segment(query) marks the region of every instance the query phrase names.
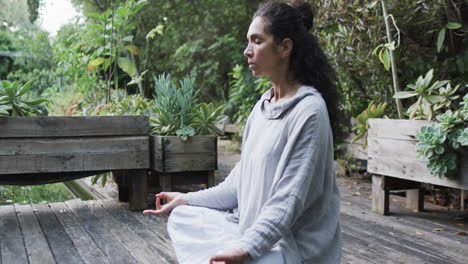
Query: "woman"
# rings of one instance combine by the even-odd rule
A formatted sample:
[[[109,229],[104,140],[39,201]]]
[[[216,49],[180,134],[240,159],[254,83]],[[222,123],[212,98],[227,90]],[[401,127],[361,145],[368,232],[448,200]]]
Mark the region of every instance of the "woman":
[[[339,194],[335,179],[333,160],[333,148],[332,123],[337,115],[337,93],[333,83],[333,72],[316,40],[309,32],[313,22],[313,14],[309,4],[296,2],[292,4],[270,2],[262,4],[256,12],[247,34],[248,44],[244,52],[254,76],[268,76],[274,87],[264,94],[255,106],[247,122],[244,134],[241,159],[224,182],[215,187],[197,192],[185,194],[177,193],[161,193],[156,195],[156,210],[145,210],[146,214],[160,214],[172,212],[167,226],[179,261],[189,263],[224,263],[339,263],[341,254],[341,233],[339,221]],[[235,214],[224,213],[217,210],[227,210],[238,208]],[[169,202],[162,206],[160,202],[164,197]]]

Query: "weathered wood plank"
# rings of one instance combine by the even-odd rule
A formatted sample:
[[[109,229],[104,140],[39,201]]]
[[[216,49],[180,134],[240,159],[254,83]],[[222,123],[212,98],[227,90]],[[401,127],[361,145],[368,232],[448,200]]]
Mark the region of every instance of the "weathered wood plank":
[[[50,208],[48,204],[33,204],[32,207],[46,237],[47,241],[57,263],[62,263],[66,264],[71,263],[84,263],[80,255],[74,245],[72,241],[69,237],[60,223],[57,219],[55,215]]]
[[[449,187],[463,189],[468,189],[468,177],[458,177],[455,179],[451,179],[447,178],[441,179],[438,177],[432,176],[427,170],[424,164],[416,161],[401,161],[394,159],[390,159],[383,157],[369,157],[368,164],[368,172],[376,174],[385,175],[403,179],[406,179],[414,181],[427,183]],[[428,173],[423,173],[425,171]]]
[[[85,171],[83,172],[68,172],[64,173],[60,172],[48,173],[37,173],[15,174],[0,174],[0,185],[37,185],[68,181],[76,179],[81,178],[92,176],[100,174],[107,172],[108,171]]]
[[[396,230],[378,223],[367,221],[366,228],[363,228],[362,223],[362,219],[360,218],[345,214],[341,214],[342,223],[344,223],[343,230],[351,230],[360,235],[358,236],[367,243],[375,243],[384,246],[398,255],[404,255],[416,257],[425,263],[432,263],[436,264],[443,263],[463,263],[464,256],[453,252],[453,249],[446,245],[440,244],[440,241],[428,241],[424,235],[420,236],[416,234],[415,230],[410,233],[405,233],[400,230]],[[410,260],[408,263],[413,263]]]
[[[453,179],[446,178],[442,179],[432,176],[426,167],[424,160],[417,157],[416,146],[417,141],[414,137],[422,125],[427,125],[427,121],[415,122],[402,122],[409,120],[391,120],[392,128],[382,127],[385,123],[388,127],[390,120],[373,119],[370,123],[375,125],[369,129],[369,131],[368,144],[368,165],[367,170],[371,173],[389,176],[421,182],[439,185],[453,188],[468,189],[468,154],[465,152],[461,152],[460,168],[457,177]],[[417,124],[414,126],[409,126],[412,124]],[[407,125],[402,127],[405,123]],[[393,125],[395,121],[396,125]]]
[[[13,264],[20,263],[27,263],[27,257],[20,227],[13,205],[9,205],[5,206],[0,206],[0,259],[1,259],[0,263],[9,263]]]
[[[217,170],[216,153],[207,153],[203,154],[193,153],[188,153],[186,154],[173,154],[175,155],[168,154],[166,155],[165,166],[165,172],[193,171]]]
[[[17,213],[17,215],[21,228],[24,240],[29,261],[29,263],[36,263],[40,264],[47,263],[56,263],[50,248],[48,245],[47,240],[35,215],[31,206],[32,205],[15,205],[15,209]]]
[[[14,174],[43,173],[66,172],[89,171],[99,171],[103,170],[107,171],[125,169],[145,169],[149,167],[149,153],[140,151],[135,152],[130,151],[126,152],[92,153],[70,154],[53,154],[47,155],[43,154],[33,155],[26,155],[0,156],[0,174]]]
[[[145,116],[74,116],[72,117],[0,117],[0,138],[38,137],[75,137],[94,136],[149,135],[149,118]]]
[[[430,125],[432,123],[429,121],[421,120],[391,119],[391,127],[389,127],[389,119],[376,119],[372,118],[368,120],[369,126],[368,133],[368,137],[374,137],[395,139],[408,140],[415,140],[415,135],[419,132],[421,127],[426,125]]]
[[[132,231],[142,238],[157,254],[163,258],[165,262],[170,263],[176,263],[176,256],[174,250],[171,245],[171,241],[165,236],[160,234],[167,234],[167,223],[156,224],[150,227],[144,225],[136,216],[143,214],[140,212],[128,212],[118,205],[115,201],[111,200],[97,200],[107,211],[111,215],[120,222],[127,224],[132,227]],[[151,216],[156,218],[158,216]]]
[[[147,243],[140,237],[133,232],[128,224],[124,224],[118,221],[111,215],[107,211],[101,204],[95,201],[87,201],[86,203],[82,202],[84,207],[84,204],[86,204],[93,214],[100,219],[99,225],[108,227],[112,233],[128,250],[140,263],[145,263],[149,264],[154,263],[161,263],[165,260],[158,255],[158,254],[148,247]]]
[[[360,138],[360,139],[353,143],[352,142],[353,138],[357,135],[353,133],[351,133],[343,140],[343,144],[344,150],[347,153],[351,153],[355,156],[354,157],[358,159],[367,160],[368,157],[367,153],[367,149],[363,149],[364,141],[364,137]]]
[[[107,258],[92,238],[81,225],[77,219],[74,216],[70,209],[63,203],[52,203],[50,205],[52,210],[67,234],[69,236],[84,262],[88,264],[105,264],[110,263],[109,259]]]
[[[398,216],[383,216],[371,213],[366,213],[366,209],[358,210],[354,204],[351,206],[341,206],[341,222],[342,226],[347,226],[354,223],[355,228],[362,229],[362,232],[367,232],[369,236],[366,237],[362,236],[366,241],[373,238],[383,242],[389,240],[396,245],[400,244],[405,247],[413,245],[424,248],[423,252],[428,252],[431,256],[435,253],[435,256],[453,260],[451,263],[465,263],[468,256],[468,251],[466,251],[466,237],[457,238],[453,232],[447,236],[442,236],[440,232],[435,232],[431,229],[442,226],[436,225],[429,220],[426,221],[429,223],[421,223],[421,219],[415,219],[409,220],[404,217]],[[346,215],[359,219],[350,222]]]
[[[148,215],[140,213],[133,213],[132,215],[136,218],[148,228],[152,230],[157,228],[158,232],[158,235],[162,237],[168,241],[170,241],[170,238],[166,228],[169,215],[162,215],[156,216],[152,215]]]
[[[70,138],[20,138],[0,139],[0,144],[2,147],[0,150],[0,156],[23,155],[34,155],[65,154],[100,153],[117,152],[119,153],[145,151],[149,151],[149,140],[147,136],[121,136],[119,137],[113,136],[111,137],[92,137]]]
[[[217,170],[217,138],[214,136],[198,136],[190,137],[185,143],[180,137],[172,136],[151,136],[151,142],[150,144],[152,165],[152,169],[162,172],[197,171],[202,170]]]
[[[71,200],[64,203],[71,209],[75,217],[87,232],[93,239],[102,251],[109,259],[111,263],[139,263],[132,255],[119,241],[113,234],[107,226],[101,224],[102,219],[97,218],[90,210],[88,207],[84,206],[83,202],[79,200]]]

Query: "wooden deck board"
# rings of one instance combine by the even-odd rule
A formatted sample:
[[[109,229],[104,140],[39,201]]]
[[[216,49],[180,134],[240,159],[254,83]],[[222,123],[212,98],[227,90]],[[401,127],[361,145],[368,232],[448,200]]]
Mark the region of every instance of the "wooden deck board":
[[[33,211],[32,205],[20,205],[14,207],[21,227],[23,238],[24,238],[25,246],[29,261],[30,264],[36,263],[40,264],[47,263],[56,263],[46,238],[38,221]]]
[[[117,202],[110,200],[87,201],[74,200],[61,203],[14,206],[0,206],[0,263],[157,263],[178,263],[166,230],[167,216],[157,216],[144,215],[139,212],[130,212],[120,206]],[[342,189],[341,218],[343,241],[342,264],[389,263],[461,263],[465,263],[468,258],[468,237],[454,235],[459,231],[467,231],[466,219],[458,220],[454,223],[466,223],[462,225],[448,225],[439,220],[441,212],[410,213],[397,198],[393,203],[394,209],[391,216],[382,216],[370,212],[370,200],[361,185],[361,194],[347,198],[355,189]],[[424,218],[424,214],[434,217]],[[443,231],[433,231],[440,227]]]
[[[148,264],[158,262],[156,263],[161,263],[162,259],[153,251],[148,247],[147,242],[137,235],[132,231],[134,227],[128,223],[120,222],[107,212],[105,208],[97,201],[87,201],[86,204],[89,209],[100,219],[101,226],[105,226],[109,228],[111,232],[127,249],[139,263],[143,263]],[[85,202],[82,202],[84,207]]]
[[[21,232],[20,225],[19,225],[14,206],[10,205],[6,206],[0,206],[0,252],[1,256],[0,259],[0,263],[27,263],[27,257],[25,249],[24,241]]]
[[[90,264],[110,264],[109,260],[104,254],[96,243],[73,214],[73,212],[63,203],[50,203],[51,208],[60,222],[67,234],[73,242],[77,250],[85,263]]]
[[[176,263],[175,259],[176,259],[175,253],[172,248],[170,240],[166,237],[160,235],[161,231],[166,232],[166,227],[165,222],[157,225],[150,229],[146,228],[146,226],[135,217],[138,214],[142,214],[139,212],[135,212],[127,211],[122,208],[112,201],[108,200],[102,200],[98,201],[108,212],[111,215],[119,221],[119,222],[128,224],[136,234],[142,238],[154,252],[161,257],[161,263]]]
[[[66,201],[67,206],[71,209],[82,225],[88,233],[93,239],[99,247],[109,259],[111,263],[122,263],[123,259],[127,263],[139,263],[132,255],[120,242],[112,233],[107,226],[102,224],[102,219],[97,218],[86,206],[83,206],[83,202],[76,200]]]
[[[41,226],[50,248],[57,263],[75,263],[77,264],[84,263],[72,241],[66,233],[63,227],[59,222],[57,218],[50,208],[48,204],[35,204],[31,206]]]

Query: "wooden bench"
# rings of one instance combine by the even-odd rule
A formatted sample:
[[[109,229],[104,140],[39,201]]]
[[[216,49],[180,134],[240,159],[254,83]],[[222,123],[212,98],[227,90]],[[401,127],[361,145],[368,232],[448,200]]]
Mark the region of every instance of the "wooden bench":
[[[0,184],[13,185],[33,185],[67,181],[108,172],[125,172],[129,180],[127,195],[130,210],[136,210],[145,208],[146,190],[146,172],[150,168],[149,149],[149,127],[148,116],[94,116],[92,117],[0,117]]]
[[[421,189],[421,183],[427,183],[447,187],[461,189],[462,197],[463,202],[464,190],[468,190],[468,154],[466,150],[461,149],[459,156],[459,166],[456,178],[440,178],[436,176],[432,176],[426,167],[425,161],[417,156],[416,148],[417,140],[415,137],[422,126],[430,125],[430,121],[414,120],[374,119],[369,119],[368,142],[368,156],[367,171],[373,174],[372,181],[372,210],[377,213],[385,215],[389,214],[389,197],[390,191],[397,190],[406,190],[406,207],[416,211],[422,211],[424,207],[424,198]],[[462,202],[462,211],[464,206]]]

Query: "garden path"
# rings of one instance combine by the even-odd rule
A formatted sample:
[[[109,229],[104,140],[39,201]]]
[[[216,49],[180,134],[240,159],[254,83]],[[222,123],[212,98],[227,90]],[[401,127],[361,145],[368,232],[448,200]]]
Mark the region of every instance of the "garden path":
[[[62,203],[10,206],[0,206],[0,263],[177,263],[166,229],[167,216],[156,217],[144,215],[139,212],[129,212],[112,199],[83,202],[77,199]],[[391,201],[392,213],[389,217],[371,213],[371,183],[363,177],[337,177],[341,193],[341,220],[343,235],[343,248],[342,263],[465,263],[468,258],[468,231],[468,222],[466,218],[456,216],[458,212],[426,203],[424,212],[414,212],[404,208],[404,200],[398,196],[393,195]],[[221,181],[241,156],[226,151],[222,145],[226,142],[221,141],[219,152],[219,169],[216,174],[217,181]]]

